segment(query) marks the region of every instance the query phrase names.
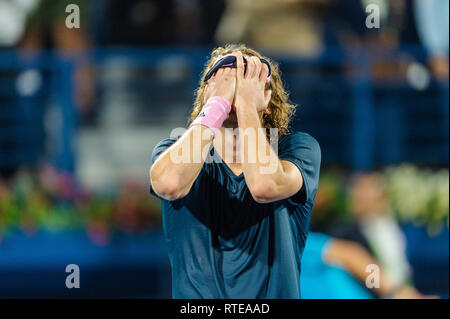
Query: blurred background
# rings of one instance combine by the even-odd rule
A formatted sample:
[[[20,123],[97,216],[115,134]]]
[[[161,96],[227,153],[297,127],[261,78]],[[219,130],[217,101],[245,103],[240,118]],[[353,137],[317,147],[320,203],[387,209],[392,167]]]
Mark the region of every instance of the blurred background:
[[[321,179],[302,267],[302,292],[305,298],[381,298],[365,288],[362,277],[344,262],[332,262],[324,257],[337,242],[351,243],[349,253],[354,258],[359,251],[374,258],[393,283],[414,286],[420,293],[448,298],[449,270],[449,95],[448,78],[449,0],[127,0],[0,0],[0,297],[133,297],[166,298],[171,296],[170,269],[161,228],[160,202],[148,194],[148,175],[153,147],[175,128],[185,126],[202,70],[212,48],[227,43],[245,43],[279,62],[291,100],[299,106],[291,129],[308,132],[318,140],[322,149]],[[80,6],[81,28],[66,28],[66,6],[72,3]],[[79,264],[81,289],[66,289],[67,264]],[[366,6],[375,3],[380,10],[380,28],[366,28]]]

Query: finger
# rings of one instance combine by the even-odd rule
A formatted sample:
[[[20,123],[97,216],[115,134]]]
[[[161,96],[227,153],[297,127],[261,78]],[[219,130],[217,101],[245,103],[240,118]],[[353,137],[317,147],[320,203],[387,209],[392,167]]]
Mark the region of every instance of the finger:
[[[254,70],[255,72],[255,67],[253,59],[250,57],[248,58],[247,59],[247,66],[246,75],[245,73],[246,78],[252,78],[253,76]]]
[[[209,84],[215,81],[215,72],[207,81],[206,83]]]
[[[254,67],[252,74],[252,78],[259,78],[261,66],[260,67],[261,63],[257,57],[253,56],[251,59]]]
[[[272,90],[265,90],[264,93],[264,102],[266,107],[267,107],[271,99]]]
[[[261,71],[262,64],[259,58],[255,56],[253,58],[252,56],[253,63],[254,61],[255,68],[253,77],[259,78]]]
[[[240,51],[236,51],[238,52],[235,52],[236,59],[237,71],[236,69],[237,77],[240,78],[244,78],[245,69],[244,68],[243,60],[243,56],[241,52]]]
[[[269,69],[266,63],[260,63],[262,64],[261,68],[260,79],[259,77],[260,82],[264,83],[265,84],[269,73]]]
[[[203,95],[203,102],[205,103],[208,96],[208,92],[209,86],[207,83],[205,87],[204,86]]]
[[[250,78],[254,77],[255,70],[256,68],[255,63],[252,57],[248,58],[247,59],[247,68],[245,76],[246,78]]]
[[[232,80],[235,81],[236,81],[236,79],[237,69],[235,68],[231,68],[230,71],[229,75]]]

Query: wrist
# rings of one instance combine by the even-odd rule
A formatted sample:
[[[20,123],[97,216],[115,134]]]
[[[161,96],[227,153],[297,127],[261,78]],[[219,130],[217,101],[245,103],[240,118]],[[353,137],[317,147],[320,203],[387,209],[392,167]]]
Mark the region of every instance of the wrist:
[[[252,113],[256,112],[257,114],[257,107],[253,105],[254,104],[242,98],[236,98],[234,105],[235,105],[236,111],[237,112],[248,113]]]
[[[252,105],[242,101],[243,102],[239,102],[235,103],[235,109],[236,115],[238,119],[248,119],[258,117],[258,113],[257,108],[252,106]]]
[[[406,287],[403,285],[396,285],[392,283],[382,285],[379,289],[379,294],[382,298],[389,299],[395,298],[395,295],[403,289]]]
[[[202,137],[202,140],[212,141],[213,140],[215,136],[215,132],[210,128],[204,125],[200,125],[202,124],[198,125],[191,125],[190,128],[195,133],[193,134],[197,134]]]
[[[231,106],[229,102],[224,98],[220,96],[215,96],[208,99],[196,119],[192,122],[191,126],[198,125],[202,125],[207,127],[213,131],[215,136],[220,129],[224,121],[228,115],[231,110]]]
[[[245,106],[239,109],[236,106],[236,116],[239,128],[245,129],[250,128],[258,128],[262,127],[261,119],[256,109],[252,108],[249,108],[244,105]]]

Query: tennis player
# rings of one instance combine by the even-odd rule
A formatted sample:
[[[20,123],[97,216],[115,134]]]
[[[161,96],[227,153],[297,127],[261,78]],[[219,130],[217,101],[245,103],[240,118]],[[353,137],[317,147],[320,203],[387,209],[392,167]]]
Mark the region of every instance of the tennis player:
[[[304,132],[290,132],[288,128],[296,107],[288,102],[288,95],[283,87],[277,63],[242,45],[229,45],[214,50],[204,72],[190,119],[190,126],[181,136],[164,139],[154,148],[150,173],[150,192],[162,199],[163,228],[167,242],[172,270],[172,293],[174,298],[300,298],[300,284],[301,258],[308,232],[311,213],[318,185],[321,156],[319,145],[314,138]]]

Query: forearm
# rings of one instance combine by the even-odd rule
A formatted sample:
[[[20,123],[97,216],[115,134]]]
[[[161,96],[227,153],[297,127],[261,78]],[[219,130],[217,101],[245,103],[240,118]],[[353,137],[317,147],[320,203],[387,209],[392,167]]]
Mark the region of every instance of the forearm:
[[[328,263],[341,265],[357,279],[364,283],[370,274],[367,270],[367,265],[375,265],[379,266],[378,262],[361,246],[359,244],[343,240],[333,239],[325,257]],[[385,296],[394,292],[396,288],[394,284],[380,267],[379,287],[375,287],[374,290],[379,296]]]
[[[266,134],[266,130],[262,128],[261,122],[258,113],[253,109],[242,107],[237,109],[238,124],[240,129],[239,139],[243,173],[245,177],[247,185],[253,195],[263,201],[272,201],[276,195],[283,193],[283,188],[286,175],[282,163],[268,141]],[[265,199],[263,197],[271,197]]]
[[[207,153],[214,137],[213,131],[201,125],[194,125],[170,147],[163,153],[158,158],[152,166],[150,170],[150,176],[151,184],[155,192],[162,197],[168,200],[174,200],[186,196],[196,179],[206,159]]]

